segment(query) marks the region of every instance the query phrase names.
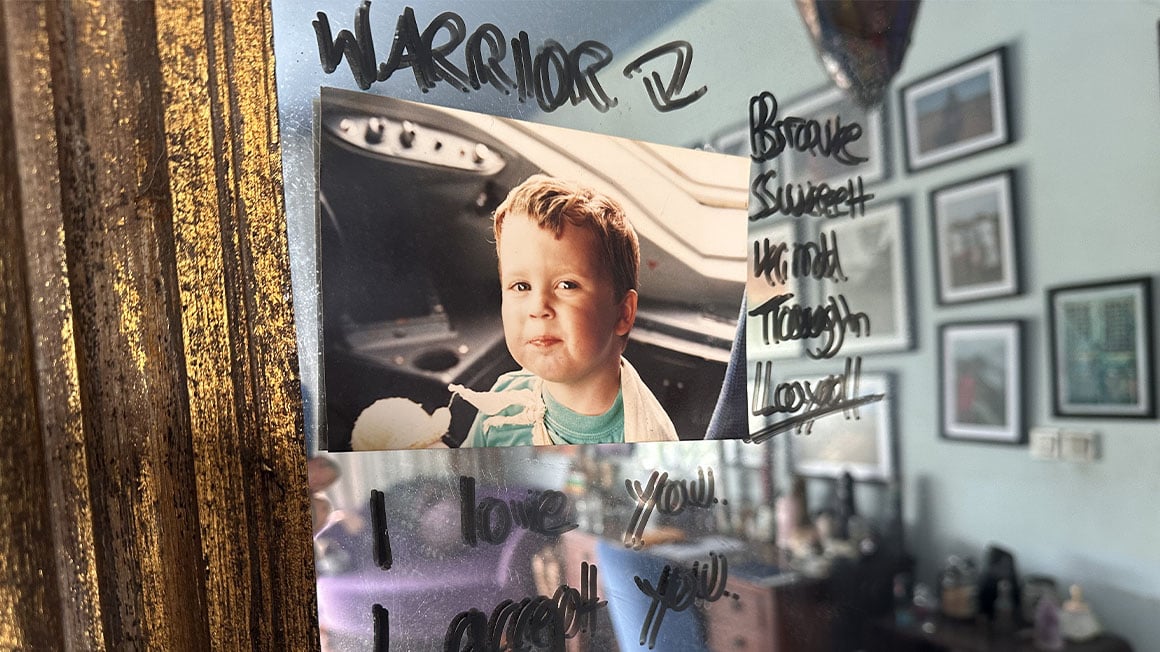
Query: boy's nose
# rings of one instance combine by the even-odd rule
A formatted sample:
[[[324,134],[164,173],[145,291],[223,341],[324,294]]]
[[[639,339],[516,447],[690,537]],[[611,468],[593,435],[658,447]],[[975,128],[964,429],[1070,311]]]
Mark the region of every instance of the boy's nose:
[[[529,307],[530,315],[535,318],[550,318],[554,313],[551,303],[551,297],[549,292],[543,290],[539,290],[532,293],[531,304]]]

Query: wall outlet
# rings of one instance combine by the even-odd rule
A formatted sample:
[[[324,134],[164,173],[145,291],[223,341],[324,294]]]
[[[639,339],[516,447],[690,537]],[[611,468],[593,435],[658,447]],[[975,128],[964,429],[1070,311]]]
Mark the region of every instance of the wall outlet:
[[[1098,436],[1095,431],[1083,430],[1062,430],[1059,435],[1059,446],[1061,458],[1067,461],[1080,462],[1092,462],[1098,458]]]
[[[1030,430],[1029,443],[1030,454],[1033,459],[1048,460],[1057,460],[1061,458],[1060,441],[1060,432],[1059,428],[1041,427],[1035,427]]]

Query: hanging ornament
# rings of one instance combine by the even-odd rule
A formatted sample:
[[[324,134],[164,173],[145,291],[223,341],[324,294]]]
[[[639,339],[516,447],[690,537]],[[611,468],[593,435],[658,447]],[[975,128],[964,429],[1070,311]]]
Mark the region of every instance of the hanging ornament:
[[[837,86],[865,108],[873,108],[882,105],[892,79],[900,68],[911,37],[918,10],[919,0],[797,0],[797,5],[824,67]]]

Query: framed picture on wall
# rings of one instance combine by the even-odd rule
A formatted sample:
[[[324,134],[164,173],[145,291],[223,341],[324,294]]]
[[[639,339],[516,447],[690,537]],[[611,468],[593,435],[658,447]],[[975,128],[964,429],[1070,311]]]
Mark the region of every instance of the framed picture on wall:
[[[908,249],[905,202],[897,200],[878,205],[856,219],[826,220],[821,222],[817,237],[819,242],[827,236],[831,247],[840,253],[840,273],[829,274],[810,285],[810,303],[837,315],[842,323],[822,340],[813,339],[806,342],[807,351],[816,358],[820,348],[839,355],[847,355],[909,350],[914,344],[909,282],[907,273]]]
[[[1018,294],[1020,290],[1019,262],[1013,187],[1013,170],[1006,171],[936,189],[931,194],[930,201],[938,302],[945,304],[987,299]]]
[[[994,322],[969,322],[945,324],[940,327],[940,395],[942,436],[948,439],[1015,444],[1024,442],[1022,394],[1023,383],[1022,366],[1023,323],[1017,321],[998,321]]]
[[[887,481],[893,476],[894,441],[892,408],[893,378],[887,373],[863,373],[860,377],[858,395],[883,394],[885,398],[854,409],[827,415],[816,420],[809,429],[794,430],[788,433],[792,462],[795,472],[805,475],[837,478],[848,470],[855,480]]]
[[[788,148],[778,157],[782,162],[782,182],[826,184],[832,187],[845,186],[849,180],[860,177],[863,183],[870,184],[886,178],[888,170],[884,144],[883,108],[869,109],[860,106],[838,88],[834,87],[817,91],[785,105],[779,111],[782,115],[817,121],[820,125],[830,125],[837,133],[839,125],[844,129],[856,126],[861,135],[841,150],[850,157],[845,162],[834,156],[823,156]]]
[[[906,145],[906,163],[909,171],[916,171],[1009,143],[1013,140],[1009,122],[1005,67],[1006,49],[1001,47],[955,65],[904,86],[900,92]]]
[[[1096,283],[1052,288],[1048,292],[1051,329],[1052,372],[1054,394],[1054,415],[1059,416],[1122,417],[1155,418],[1156,412],[1153,359],[1152,284],[1150,277],[1136,277]]]

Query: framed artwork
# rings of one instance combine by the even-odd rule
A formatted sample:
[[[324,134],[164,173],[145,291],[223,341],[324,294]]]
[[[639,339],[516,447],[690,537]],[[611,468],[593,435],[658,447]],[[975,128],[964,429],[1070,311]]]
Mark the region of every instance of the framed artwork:
[[[1154,418],[1156,413],[1153,358],[1152,283],[1148,276],[1097,283],[1053,288],[1049,290],[1049,311],[1051,318],[1051,351],[1054,394],[1054,415],[1059,416],[1125,417]]]
[[[1015,219],[1013,170],[1005,171],[936,189],[931,194],[930,200],[938,301],[944,305],[1014,295],[1020,293],[1020,280],[1017,235]]]
[[[833,336],[841,338],[840,348],[831,346],[835,353],[849,355],[908,350],[914,346],[907,253],[905,201],[897,200],[877,205],[856,219],[828,220],[821,222],[819,239],[827,233],[832,247],[839,252],[841,272],[811,283],[816,296],[809,297],[813,305],[837,311],[845,327]],[[817,347],[817,339],[806,342],[807,347]]]
[[[866,185],[885,179],[888,173],[884,144],[884,118],[882,108],[868,109],[860,106],[838,88],[830,87],[816,92],[787,104],[778,111],[782,115],[817,121],[824,126],[828,121],[836,127],[839,123],[844,127],[855,124],[861,128],[861,138],[850,143],[846,150],[852,156],[867,159],[855,165],[849,165],[827,156],[818,156],[788,147],[778,158],[782,163],[781,174],[783,182],[804,183],[808,181],[816,185],[825,183],[832,187],[845,185],[849,179],[860,177]]]
[[[887,373],[863,373],[858,384],[858,395],[884,394],[885,398],[846,412],[837,412],[818,419],[809,430],[787,432],[795,472],[805,475],[836,478],[848,470],[855,480],[886,481],[892,477],[894,470],[894,439],[892,406],[893,378]]]
[[[906,147],[906,163],[909,171],[915,171],[1010,143],[1012,139],[1009,118],[1005,68],[1006,48],[1000,47],[911,83],[901,89],[901,99]]]
[[[1024,443],[1022,392],[1022,349],[1023,327],[1020,321],[999,321],[943,324],[940,328],[941,422],[943,438],[1015,444]]]

